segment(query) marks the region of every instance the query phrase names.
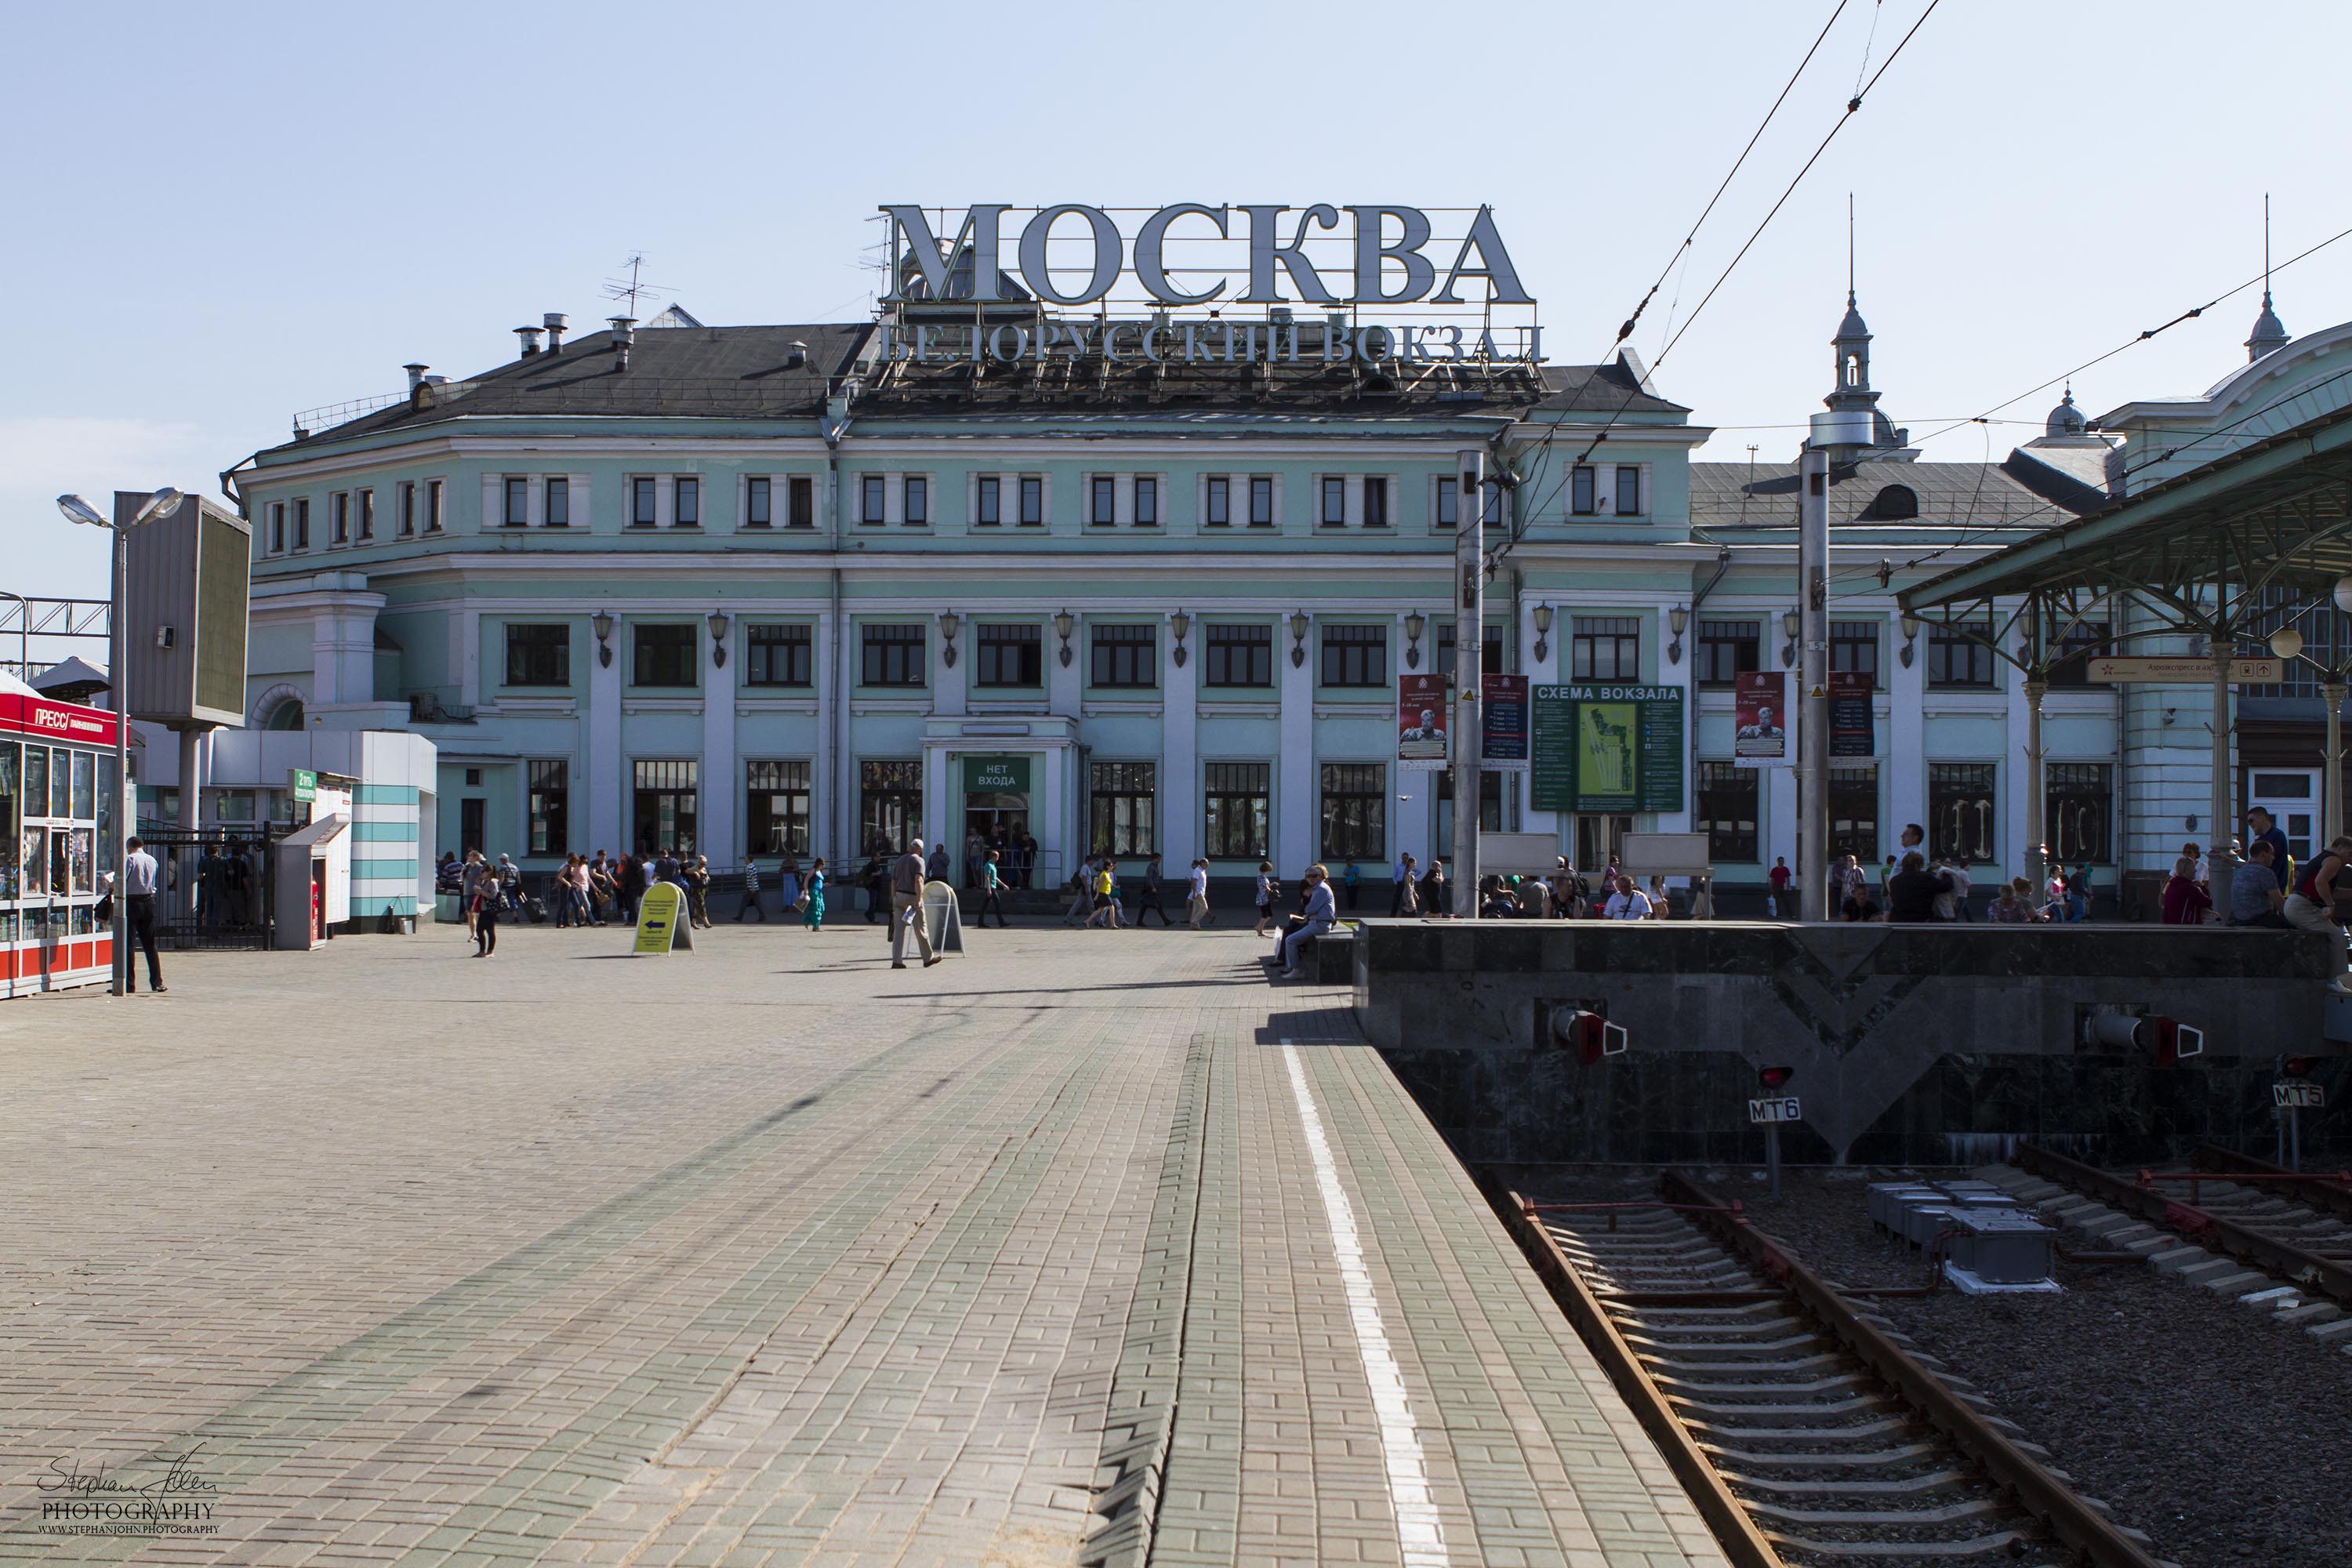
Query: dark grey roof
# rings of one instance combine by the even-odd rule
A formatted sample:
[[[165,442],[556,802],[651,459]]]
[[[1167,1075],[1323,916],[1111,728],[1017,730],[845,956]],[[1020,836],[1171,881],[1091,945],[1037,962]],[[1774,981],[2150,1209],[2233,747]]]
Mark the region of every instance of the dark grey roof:
[[[809,417],[821,411],[833,379],[845,372],[872,328],[870,323],[637,329],[627,370],[615,369],[611,332],[600,331],[566,342],[561,352],[520,358],[471,378],[425,388],[424,395],[312,435],[310,442],[419,426],[453,418],[516,416],[722,417]],[[787,363],[795,342],[806,344],[805,361],[796,368]]]
[[[1999,464],[1867,460],[1832,468],[1831,521],[1832,530],[1910,531],[1924,529],[2034,530],[2069,520],[2090,504],[2076,489],[2063,496],[2044,495]],[[1696,462],[1689,467],[1691,523],[1717,535],[1795,529],[1799,477],[1796,465]],[[1916,515],[1905,516],[1904,498],[1894,487],[1907,490]]]
[[[1535,406],[1547,411],[1615,413],[1688,413],[1688,408],[1644,390],[1632,370],[1621,359],[1601,365],[1546,365],[1542,370],[1550,393]]]

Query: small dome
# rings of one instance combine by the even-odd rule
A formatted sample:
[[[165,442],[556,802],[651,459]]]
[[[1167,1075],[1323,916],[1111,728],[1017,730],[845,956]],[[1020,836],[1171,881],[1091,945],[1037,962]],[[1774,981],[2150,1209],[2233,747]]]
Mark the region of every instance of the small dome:
[[[2245,345],[2249,352],[2250,362],[2260,358],[2290,342],[2288,332],[2274,312],[2270,291],[2266,289],[2263,297],[2262,309]]]
[[[2087,420],[2073,401],[2070,384],[2066,388],[2061,404],[2051,410],[2045,424],[2045,437],[2052,437],[2083,435],[2087,427]]]
[[[1858,310],[1855,296],[1850,289],[1848,307],[1833,342],[1843,342],[1861,339],[1868,339],[1871,335]]]

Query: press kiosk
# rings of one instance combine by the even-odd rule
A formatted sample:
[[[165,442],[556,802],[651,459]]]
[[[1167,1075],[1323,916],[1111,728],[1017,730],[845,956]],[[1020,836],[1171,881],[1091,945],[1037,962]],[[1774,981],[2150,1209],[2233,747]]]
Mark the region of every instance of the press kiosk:
[[[100,875],[116,871],[115,717],[108,710],[45,698],[16,679],[0,672],[0,997],[110,982],[112,952],[110,931],[97,916]]]
[[[331,939],[333,929],[350,919],[351,782],[298,768],[289,782],[298,815],[308,805],[310,821],[278,841],[275,847],[273,894],[278,912],[273,930],[273,947],[282,950],[309,950]]]

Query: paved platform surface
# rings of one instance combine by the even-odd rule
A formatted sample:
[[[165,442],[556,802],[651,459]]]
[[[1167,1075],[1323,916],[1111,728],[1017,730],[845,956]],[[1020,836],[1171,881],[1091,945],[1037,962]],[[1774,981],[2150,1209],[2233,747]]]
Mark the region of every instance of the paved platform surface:
[[[165,997],[62,996],[1,1005],[0,1561],[278,1564],[1544,1564],[1650,1568],[1721,1561],[1690,1504],[1423,1118],[1354,1028],[1340,990],[1266,984],[1248,932],[971,931],[971,955],[891,972],[877,927],[709,932],[699,953],[637,961],[618,932],[509,929],[496,959],[474,961],[453,931],[344,940],[316,954],[181,957]],[[42,1505],[78,1500],[121,1515],[169,1502],[213,1534],[47,1533]]]

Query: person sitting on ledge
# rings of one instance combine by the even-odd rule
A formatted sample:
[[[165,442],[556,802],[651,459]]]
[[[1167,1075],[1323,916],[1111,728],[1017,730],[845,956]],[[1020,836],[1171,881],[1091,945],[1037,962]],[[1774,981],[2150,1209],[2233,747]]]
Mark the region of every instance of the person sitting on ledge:
[[[2324,932],[2333,937],[2339,971],[2332,984],[2338,990],[2351,989],[2340,967],[2344,959],[2344,933],[2335,918],[2336,890],[2338,879],[2352,857],[2352,837],[2337,836],[2324,851],[2307,859],[2294,889],[2282,906],[2282,913],[2290,924],[2301,930]]]
[[[2039,923],[2043,917],[2033,909],[2031,898],[2032,885],[2025,878],[2014,878],[2002,887],[2000,895],[1987,908],[1987,921],[1997,923]]]
[[[2184,857],[2177,860],[2173,873],[2161,892],[2162,924],[2181,926],[2194,926],[2203,923],[2206,913],[2212,908],[2212,900],[2194,879],[2195,862]]]
[[[1885,920],[1891,923],[1933,923],[1936,920],[1936,901],[1937,895],[1951,891],[1950,878],[1927,870],[1924,855],[1915,849],[1904,854],[1898,870],[1888,881],[1888,903]]]
[[[2249,858],[2238,865],[2233,873],[2230,893],[2229,923],[2235,925],[2292,930],[2282,910],[2285,898],[2275,871],[2275,849],[2268,840],[2257,837],[2252,847]]]

